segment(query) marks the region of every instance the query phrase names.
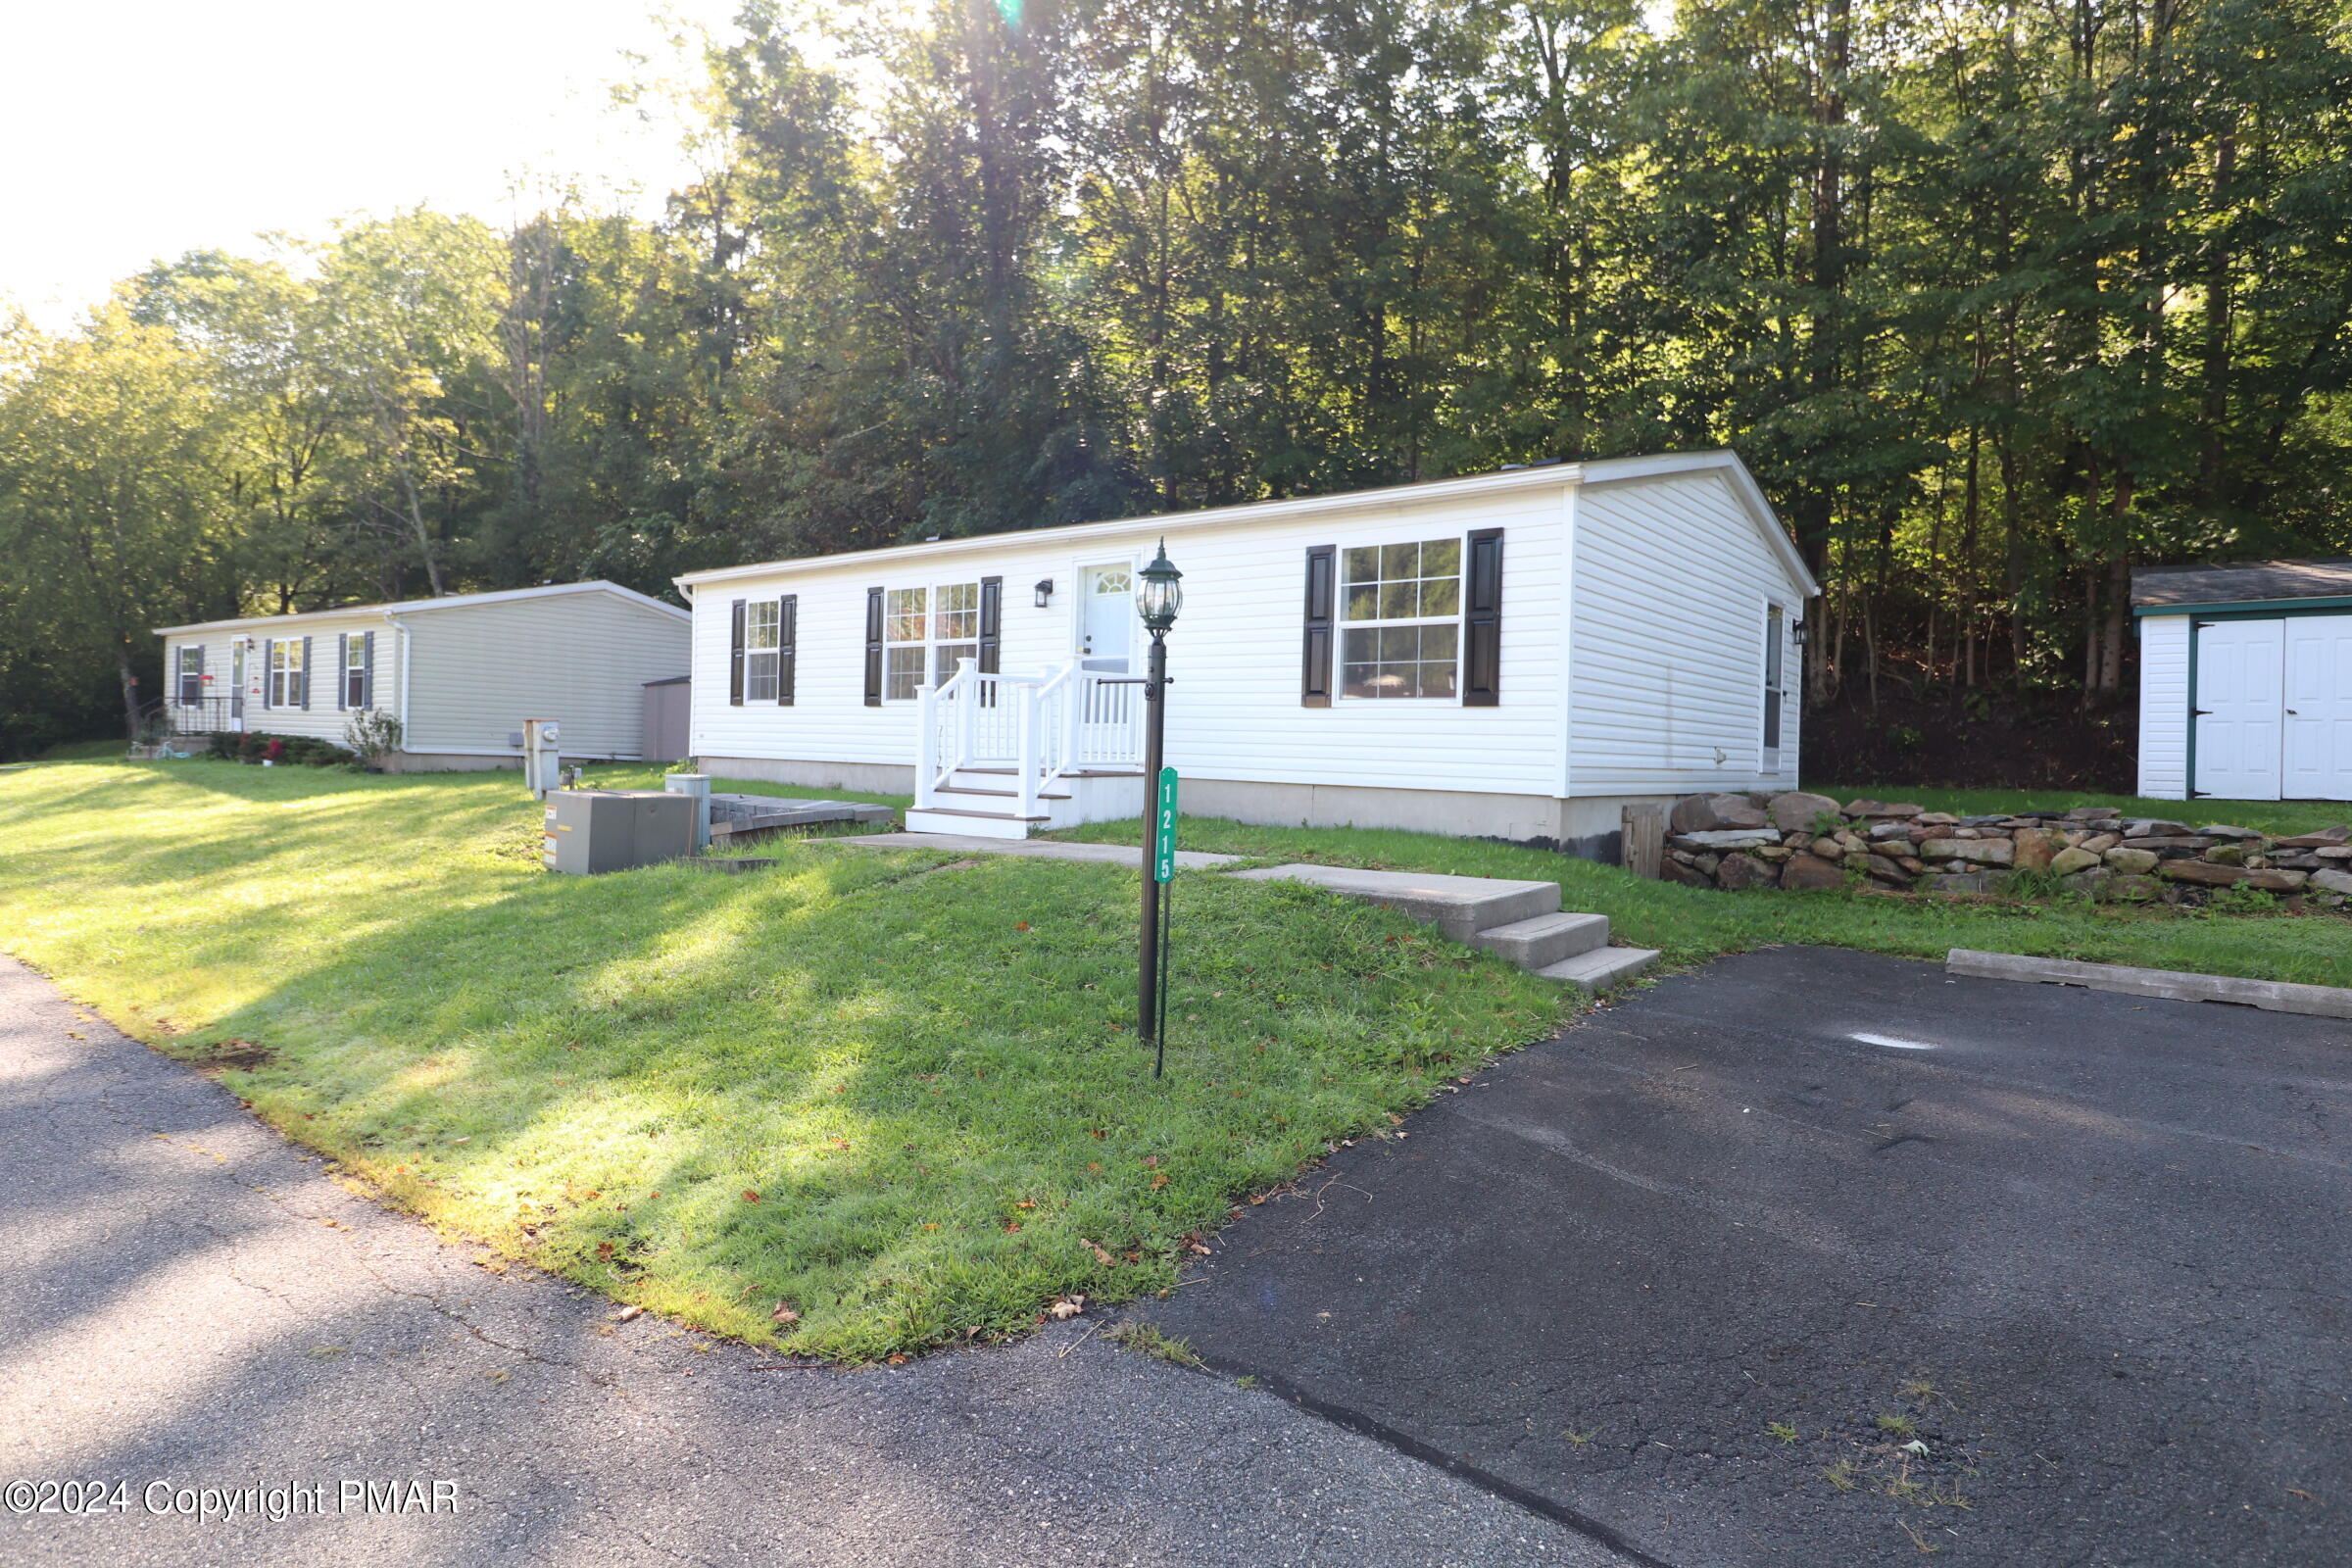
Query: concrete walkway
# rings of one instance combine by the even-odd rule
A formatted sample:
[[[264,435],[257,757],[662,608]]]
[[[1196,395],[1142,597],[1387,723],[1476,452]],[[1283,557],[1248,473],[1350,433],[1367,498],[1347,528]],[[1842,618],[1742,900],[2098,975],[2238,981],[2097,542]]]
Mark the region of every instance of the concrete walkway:
[[[80,1517],[0,1510],[0,1560],[11,1567],[331,1564],[336,1568],[695,1564],[951,1568],[1118,1565],[1566,1565],[1610,1568],[1620,1561],[1572,1531],[1274,1397],[1107,1346],[1085,1317],[1016,1345],[863,1373],[761,1371],[765,1358],[647,1316],[616,1326],[611,1302],[538,1275],[486,1272],[476,1253],[346,1191],[206,1080],[96,1023],[30,971],[0,957],[0,1505],[13,1480],[125,1482],[127,1509]],[[326,1517],[202,1519],[147,1512],[176,1489],[320,1485],[331,1502]],[[335,1512],[346,1482],[449,1485],[455,1512]]]
[[[1063,842],[1038,839],[1019,840],[944,834],[900,832],[868,835],[849,835],[806,841],[811,844],[834,844],[868,848],[932,850],[970,854],[999,855],[1139,866],[1143,852],[1137,847],[1107,844]],[[1207,869],[1241,862],[1242,857],[1178,850],[1175,858],[1179,869]]]

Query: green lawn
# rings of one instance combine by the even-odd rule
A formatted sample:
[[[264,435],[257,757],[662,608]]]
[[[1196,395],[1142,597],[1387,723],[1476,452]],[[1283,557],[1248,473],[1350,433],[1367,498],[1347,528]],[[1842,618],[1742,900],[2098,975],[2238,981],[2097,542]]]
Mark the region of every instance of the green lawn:
[[[2324,984],[2352,985],[2352,918],[2331,912],[2241,914],[2059,901],[1962,900],[1848,891],[1731,893],[1637,878],[1621,869],[1548,852],[1485,841],[1383,830],[1259,827],[1219,819],[1192,818],[1180,830],[1183,847],[1264,858],[1560,882],[1566,907],[1608,914],[1618,940],[1661,950],[1670,962],[1687,962],[1777,943],[1808,943],[1936,958],[1956,947]],[[1865,794],[1959,811],[2099,804],[2159,807],[2178,817],[2184,803],[2130,803],[2119,798],[1986,792],[1824,789],[1843,801]],[[2306,830],[2352,817],[2344,805],[2200,803],[2187,819]],[[1105,842],[1137,843],[1139,822],[1090,824],[1055,836]]]
[[[1132,1033],[1135,876],[1102,866],[1000,858],[956,870],[955,855],[780,842],[773,871],[727,877],[677,866],[580,880],[539,870],[537,811],[512,774],[388,777],[203,761],[68,760],[0,775],[0,944],[159,1049],[217,1068],[265,1117],[438,1224],[602,1290],[739,1337],[860,1359],[1022,1329],[1054,1298],[1077,1290],[1111,1299],[1167,1286],[1188,1234],[1219,1223],[1236,1196],[1284,1181],[1332,1139],[1377,1128],[1494,1053],[1544,1036],[1573,1005],[1557,987],[1444,942],[1407,919],[1307,890],[1189,875],[1179,884],[1169,1076],[1155,1083]],[[781,1333],[771,1314],[782,1301],[801,1319]]]

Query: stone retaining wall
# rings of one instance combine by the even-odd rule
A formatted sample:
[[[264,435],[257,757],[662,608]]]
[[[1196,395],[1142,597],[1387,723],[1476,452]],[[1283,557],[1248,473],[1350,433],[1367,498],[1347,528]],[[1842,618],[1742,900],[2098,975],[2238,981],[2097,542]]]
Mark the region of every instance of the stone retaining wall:
[[[2103,900],[2201,904],[2222,888],[2242,887],[2338,908],[2352,906],[2352,825],[2277,839],[2244,827],[2126,816],[2111,807],[1974,817],[1928,811],[1916,805],[1860,799],[1843,804],[1810,792],[1693,795],[1673,808],[1661,876],[1669,880],[1709,887],[1814,889],[1859,885],[1893,891],[1966,895],[2009,892],[2018,871],[2047,872],[2066,888]]]

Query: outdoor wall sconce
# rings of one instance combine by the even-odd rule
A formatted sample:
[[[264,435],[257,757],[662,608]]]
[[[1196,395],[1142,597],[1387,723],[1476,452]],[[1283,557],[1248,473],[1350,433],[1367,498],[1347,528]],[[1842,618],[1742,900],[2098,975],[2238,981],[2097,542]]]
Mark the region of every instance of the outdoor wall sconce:
[[[1034,602],[1037,608],[1049,608],[1054,588],[1054,579],[1048,578],[1039,580],[1034,586]]]
[[[1801,649],[1807,646],[1809,639],[1809,626],[1807,621],[1800,619],[1793,622],[1791,626],[1791,638],[1794,646]]]

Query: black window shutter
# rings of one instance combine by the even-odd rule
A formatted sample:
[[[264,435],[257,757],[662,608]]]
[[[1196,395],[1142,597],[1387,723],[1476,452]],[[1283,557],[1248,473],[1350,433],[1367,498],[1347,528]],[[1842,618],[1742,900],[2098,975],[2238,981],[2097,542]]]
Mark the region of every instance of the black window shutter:
[[[1001,576],[982,577],[979,586],[978,641],[977,669],[984,673],[999,673],[1001,657],[1003,580]]]
[[[1502,576],[1502,528],[1470,531],[1464,599],[1465,611],[1465,639],[1461,701],[1464,706],[1498,706],[1499,628]]]
[[[363,633],[361,707],[365,709],[373,707],[373,654],[374,634],[372,630]]]
[[[334,677],[336,692],[336,709],[340,710],[346,709],[349,689],[348,658],[350,634],[338,634]]]
[[[864,673],[864,706],[881,706],[883,698],[883,669],[884,589],[872,586],[868,591],[866,612]]]
[[[311,706],[312,656],[314,639],[306,635],[302,640],[303,657],[301,662],[299,706],[307,710]]]
[[[1310,547],[1306,553],[1301,705],[1307,707],[1331,707],[1334,643],[1336,546]]]
[[[745,670],[746,601],[736,599],[731,606],[731,633],[730,705],[742,706],[744,702]]]
[[[778,610],[777,704],[781,706],[793,706],[795,699],[795,682],[797,647],[797,595],[781,595]]]

